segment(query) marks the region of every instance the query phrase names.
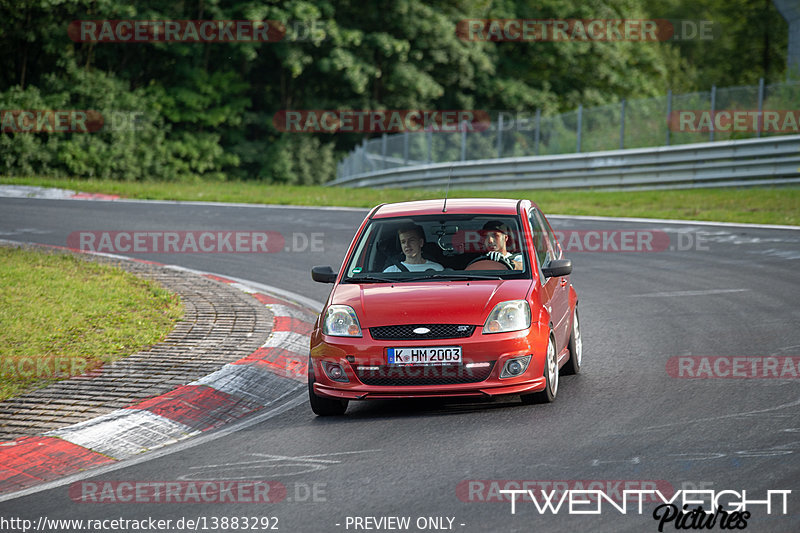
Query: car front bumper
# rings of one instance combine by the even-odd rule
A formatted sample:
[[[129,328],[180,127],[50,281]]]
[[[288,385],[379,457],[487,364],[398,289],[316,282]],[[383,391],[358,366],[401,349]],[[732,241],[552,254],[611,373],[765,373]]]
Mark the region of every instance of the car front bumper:
[[[366,330],[362,338],[331,337],[317,333],[313,336],[310,361],[315,379],[313,390],[318,396],[352,400],[404,398],[461,397],[481,397],[539,392],[545,388],[544,368],[549,331],[548,327],[535,324],[523,331],[483,335],[479,326],[470,338],[428,340],[423,342],[402,340],[392,341],[375,341]],[[422,346],[460,346],[462,350],[462,365],[473,363],[492,363],[491,371],[485,379],[470,382],[425,384],[412,379],[413,384],[367,384],[362,381],[358,367],[381,368],[417,376],[431,371],[436,372],[436,368],[417,366],[390,367],[387,363],[387,348]],[[515,377],[499,378],[505,364],[510,359],[528,355],[532,356],[526,371]],[[335,381],[330,378],[323,367],[323,363],[339,365],[347,376],[348,382]],[[445,375],[447,369],[440,367]]]

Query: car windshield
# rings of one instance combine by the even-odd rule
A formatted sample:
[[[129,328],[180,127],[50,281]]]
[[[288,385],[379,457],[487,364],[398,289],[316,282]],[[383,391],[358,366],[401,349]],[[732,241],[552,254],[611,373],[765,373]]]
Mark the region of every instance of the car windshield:
[[[463,215],[438,214],[426,216],[372,219],[363,232],[346,267],[344,282],[371,283],[390,282],[530,278],[530,265],[524,239],[517,217],[485,214]]]

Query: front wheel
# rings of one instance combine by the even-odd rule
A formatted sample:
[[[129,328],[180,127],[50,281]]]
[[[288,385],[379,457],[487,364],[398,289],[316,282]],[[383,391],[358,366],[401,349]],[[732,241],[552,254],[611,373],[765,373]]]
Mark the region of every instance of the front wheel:
[[[580,373],[582,365],[582,340],[579,321],[578,311],[576,307],[574,313],[572,330],[568,345],[570,356],[567,362],[562,368],[562,373],[565,375],[572,375]]]
[[[344,399],[337,399],[321,397],[314,392],[313,385],[315,381],[313,367],[310,362],[308,369],[308,385],[309,401],[313,412],[318,416],[338,416],[344,414],[348,406],[349,401]]]
[[[546,380],[546,385],[544,390],[536,393],[520,395],[523,404],[546,403],[550,403],[555,400],[558,392],[559,372],[554,342],[551,336],[548,343],[544,372],[544,376]]]

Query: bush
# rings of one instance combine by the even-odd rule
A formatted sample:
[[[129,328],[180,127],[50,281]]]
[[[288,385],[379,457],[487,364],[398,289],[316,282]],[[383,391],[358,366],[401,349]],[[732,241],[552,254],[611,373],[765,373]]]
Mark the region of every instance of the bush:
[[[218,134],[201,132],[171,132],[171,125],[163,118],[157,93],[143,88],[130,90],[127,83],[112,76],[98,71],[80,69],[73,64],[67,67],[67,76],[50,76],[47,82],[49,94],[45,95],[38,87],[31,86],[21,89],[18,85],[0,93],[0,110],[96,110],[104,119],[102,129],[92,133],[75,132],[25,132],[0,134],[0,175],[25,176],[97,178],[129,181],[156,180],[179,181],[206,179],[224,180],[226,167],[235,167],[240,160],[234,155],[225,153]]]

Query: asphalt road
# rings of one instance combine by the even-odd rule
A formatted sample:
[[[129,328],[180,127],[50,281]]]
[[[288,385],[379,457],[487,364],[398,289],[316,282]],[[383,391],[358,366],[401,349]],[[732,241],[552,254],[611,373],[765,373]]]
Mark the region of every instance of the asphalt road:
[[[568,255],[574,262],[573,283],[579,292],[584,344],[584,372],[562,379],[557,402],[546,406],[524,406],[514,397],[488,402],[393,401],[352,404],[345,418],[316,419],[304,402],[264,421],[226,435],[86,479],[89,483],[248,480],[279,482],[286,490],[285,498],[273,503],[75,503],[66,485],[0,503],[0,530],[21,531],[2,519],[172,519],[170,531],[182,531],[175,521],[202,518],[197,530],[235,531],[276,525],[279,531],[600,531],[659,531],[653,503],[644,503],[642,515],[630,500],[624,513],[605,501],[600,514],[572,515],[566,505],[556,513],[540,513],[531,501],[519,501],[513,515],[509,501],[498,501],[494,480],[537,480],[531,488],[550,490],[549,482],[565,482],[568,489],[595,488],[610,494],[627,480],[631,489],[665,488],[746,491],[747,500],[766,500],[769,491],[792,490],[785,510],[775,492],[770,515],[764,504],[751,504],[746,531],[789,532],[800,531],[800,387],[796,359],[780,359],[783,378],[685,379],[667,371],[670,358],[689,356],[727,357],[715,372],[733,374],[734,357],[800,357],[800,231],[684,224],[580,220],[552,217],[555,231],[644,230],[670,241],[663,251],[623,252],[603,249],[602,241],[577,232]],[[275,285],[323,302],[331,287],[311,282],[309,272],[312,265],[329,264],[338,269],[353,233],[367,211],[2,198],[0,202],[0,238],[65,246],[76,231],[266,230],[280,232],[290,249],[268,254],[231,253],[125,254]],[[410,523],[374,522],[363,518],[409,517]],[[737,373],[747,375],[751,360],[736,367]],[[46,531],[77,531],[52,524]],[[128,531],[108,521],[106,530]],[[258,522],[255,528],[251,517],[278,517]],[[782,363],[794,361],[795,376]],[[730,493],[721,503],[741,499]],[[575,251],[598,245],[601,251]],[[677,530],[671,521],[663,531]]]

